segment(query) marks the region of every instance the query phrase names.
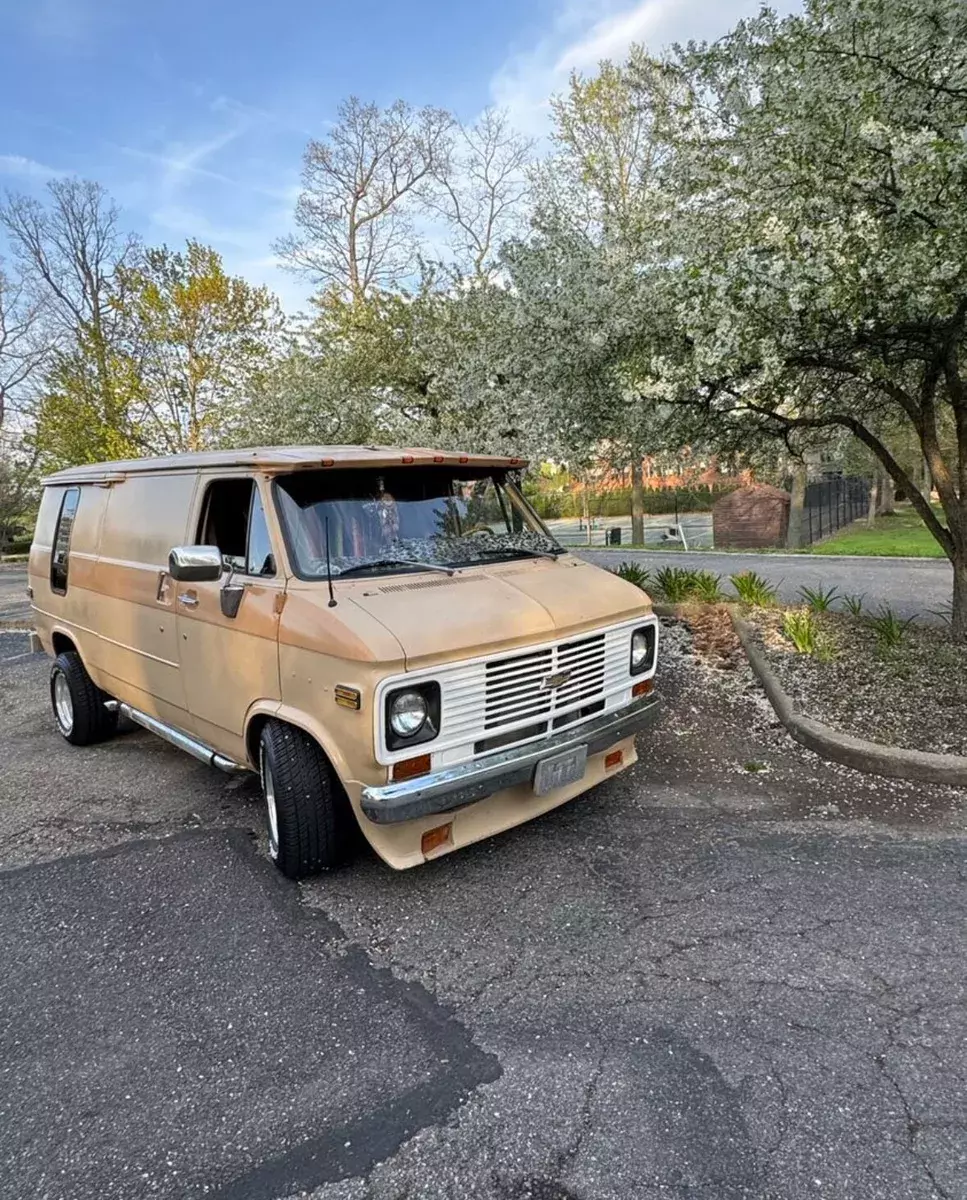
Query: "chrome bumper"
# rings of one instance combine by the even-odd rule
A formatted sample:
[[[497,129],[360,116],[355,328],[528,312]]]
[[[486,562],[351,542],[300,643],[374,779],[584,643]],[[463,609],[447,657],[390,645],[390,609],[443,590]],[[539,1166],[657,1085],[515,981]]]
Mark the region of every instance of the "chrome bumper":
[[[382,786],[364,786],[361,796],[361,809],[370,820],[383,824],[396,823],[465,806],[503,789],[532,780],[537,763],[550,755],[586,745],[589,755],[599,753],[650,725],[658,716],[658,697],[648,696],[617,711],[610,712],[549,737],[409,780]]]

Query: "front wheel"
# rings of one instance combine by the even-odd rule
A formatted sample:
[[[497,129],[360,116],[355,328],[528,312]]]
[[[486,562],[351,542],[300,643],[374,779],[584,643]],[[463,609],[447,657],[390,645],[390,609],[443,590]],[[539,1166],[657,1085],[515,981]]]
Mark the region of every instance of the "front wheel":
[[[69,743],[79,746],[89,745],[109,738],[117,731],[118,715],[104,707],[108,697],[93,683],[79,655],[72,650],[58,655],[51,667],[50,688],[52,706],[58,730]]]
[[[352,855],[355,843],[356,823],[347,797],[330,763],[316,742],[301,729],[270,719],[262,732],[260,746],[260,770],[265,801],[269,853],[281,871],[290,878],[297,879],[343,865]]]

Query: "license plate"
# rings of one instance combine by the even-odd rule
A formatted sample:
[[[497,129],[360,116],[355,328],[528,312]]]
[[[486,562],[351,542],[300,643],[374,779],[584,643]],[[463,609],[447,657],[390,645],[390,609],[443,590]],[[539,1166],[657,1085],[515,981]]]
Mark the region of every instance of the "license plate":
[[[544,795],[554,790],[579,780],[584,776],[587,756],[587,746],[581,746],[540,761],[537,765],[533,786],[536,795]]]

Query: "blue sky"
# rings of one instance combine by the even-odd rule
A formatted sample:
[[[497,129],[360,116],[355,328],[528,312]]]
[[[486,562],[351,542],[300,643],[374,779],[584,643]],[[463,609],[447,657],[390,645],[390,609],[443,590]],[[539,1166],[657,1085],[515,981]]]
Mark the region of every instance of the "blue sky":
[[[0,0],[0,76],[5,82],[0,124],[0,187],[39,194],[52,174],[76,174],[102,182],[124,208],[127,223],[149,242],[176,245],[192,235],[217,247],[231,270],[274,287],[290,310],[299,307],[307,288],[276,265],[271,242],[290,228],[303,148],[310,137],[323,137],[340,99],[352,93],[383,104],[401,97],[414,104],[435,103],[470,121],[488,103],[507,107],[518,126],[537,137],[546,129],[546,97],[562,88],[571,69],[590,71],[602,57],[621,57],[633,41],[658,49],[672,40],[720,36],[738,17],[756,11],[757,0],[499,0],[476,6],[457,0],[354,0],[289,0],[274,4],[245,0]]]

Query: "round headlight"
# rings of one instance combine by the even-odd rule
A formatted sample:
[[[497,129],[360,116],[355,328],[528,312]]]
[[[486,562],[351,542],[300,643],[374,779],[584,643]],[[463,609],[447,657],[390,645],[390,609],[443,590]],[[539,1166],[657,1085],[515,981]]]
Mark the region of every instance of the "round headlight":
[[[631,669],[633,673],[644,669],[650,656],[650,649],[649,640],[644,630],[637,630],[632,634],[631,647]]]
[[[389,718],[392,729],[401,738],[411,737],[418,733],[427,719],[428,711],[426,700],[419,691],[403,691],[393,698],[390,704]]]

